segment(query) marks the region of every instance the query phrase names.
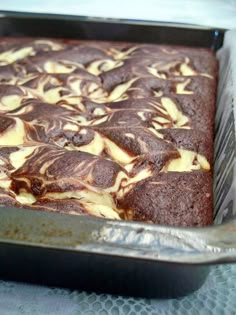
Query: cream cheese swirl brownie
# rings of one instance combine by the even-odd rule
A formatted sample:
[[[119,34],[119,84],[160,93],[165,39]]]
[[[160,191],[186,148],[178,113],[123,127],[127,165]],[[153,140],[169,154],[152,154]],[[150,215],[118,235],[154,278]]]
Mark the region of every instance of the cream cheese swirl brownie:
[[[21,39],[1,39],[0,44],[0,201],[2,205],[82,215],[89,215],[120,220],[133,220],[159,224],[190,226],[202,226],[211,224],[213,219],[212,183],[213,143],[217,64],[213,53],[208,49],[161,45],[143,44],[20,38]]]

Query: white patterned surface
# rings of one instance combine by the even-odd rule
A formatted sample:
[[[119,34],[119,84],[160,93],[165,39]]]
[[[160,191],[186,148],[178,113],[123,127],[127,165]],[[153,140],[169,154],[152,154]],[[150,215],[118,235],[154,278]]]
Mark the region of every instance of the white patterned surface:
[[[56,288],[50,288],[10,282],[0,281],[0,315],[16,315],[20,314],[27,315],[65,315],[92,315],[96,314],[103,315],[133,315],[137,314],[144,315],[168,315],[189,314],[193,315],[204,314],[214,315],[227,314],[236,314],[236,265],[214,266],[207,280],[200,290],[185,298],[164,300],[150,299],[137,299],[106,295],[99,295],[82,292]],[[121,5],[119,0],[80,0],[67,2],[63,0],[53,1],[33,0],[29,1],[25,0],[18,1],[8,0],[0,0],[0,10],[6,10],[36,12],[62,13],[83,15],[102,16],[120,18],[130,18],[189,23],[227,28],[236,28],[236,0],[210,0],[206,1],[180,0],[147,0],[143,1],[135,0],[127,0]]]
[[[153,299],[136,299],[127,297],[115,296],[104,294],[97,295],[93,293],[89,293],[56,288],[50,288],[39,286],[35,286],[10,282],[0,282],[0,315],[20,315],[18,314],[30,315],[92,315],[96,314],[101,315],[134,315],[138,314],[143,315],[208,315],[236,314],[236,266],[230,265],[213,267],[204,285],[201,289],[187,297],[176,299],[163,300]]]

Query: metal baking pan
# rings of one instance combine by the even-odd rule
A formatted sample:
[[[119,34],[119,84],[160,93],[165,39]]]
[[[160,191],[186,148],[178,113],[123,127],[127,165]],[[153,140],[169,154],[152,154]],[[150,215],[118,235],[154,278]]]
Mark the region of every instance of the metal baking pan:
[[[133,222],[121,222],[84,216],[78,216],[47,212],[8,208],[2,206],[0,210],[0,277],[6,279],[33,282],[55,286],[61,286],[136,296],[171,297],[185,295],[199,288],[203,283],[212,264],[236,262],[236,221],[232,215],[226,223],[205,228],[177,228]],[[215,50],[221,47],[224,35],[224,30],[215,29],[186,25],[150,22],[71,16],[9,12],[0,12],[0,36],[55,37],[67,38],[141,42],[173,44],[192,46],[210,47]]]

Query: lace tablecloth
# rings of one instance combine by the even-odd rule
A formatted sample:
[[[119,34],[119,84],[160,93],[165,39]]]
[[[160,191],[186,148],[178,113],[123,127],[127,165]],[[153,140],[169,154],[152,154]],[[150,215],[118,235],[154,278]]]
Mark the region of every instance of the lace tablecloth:
[[[104,315],[134,315],[179,314],[183,315],[188,314],[194,315],[201,314],[236,314],[236,265],[213,266],[204,286],[196,292],[184,298],[166,300],[133,298],[83,292],[57,288],[53,288],[10,282],[0,281],[0,315],[17,315],[21,314],[38,315],[65,315],[91,315],[95,314]],[[227,28],[232,28],[236,26],[236,0],[211,0],[207,1],[177,0],[148,0],[144,1],[134,0],[127,0],[122,6],[116,1],[104,0],[100,1],[96,0],[58,1],[27,0],[17,1],[1,0],[0,10],[6,10],[36,12],[44,12],[100,16],[119,17],[190,23]]]
[[[183,315],[187,314],[196,315],[212,314],[216,315],[229,314],[236,314],[236,265],[226,265],[224,266],[217,266],[213,267],[204,285],[196,292],[184,298],[164,300],[154,299],[146,299],[116,296],[105,294],[88,293],[81,291],[73,291],[65,289],[53,288],[8,282],[0,281],[0,315],[17,315],[21,314],[36,315],[92,315],[96,314],[103,315],[134,315],[138,314],[143,315]]]

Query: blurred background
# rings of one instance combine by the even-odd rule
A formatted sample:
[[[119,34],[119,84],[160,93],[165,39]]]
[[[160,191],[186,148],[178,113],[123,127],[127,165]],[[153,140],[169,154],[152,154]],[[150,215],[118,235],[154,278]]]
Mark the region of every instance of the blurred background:
[[[77,0],[72,0],[68,1],[62,0],[14,0],[0,0],[0,9],[5,10],[52,13],[82,15],[88,15],[97,17],[126,18],[161,21],[177,22],[203,25],[224,28],[236,28],[236,0],[150,0]]]

